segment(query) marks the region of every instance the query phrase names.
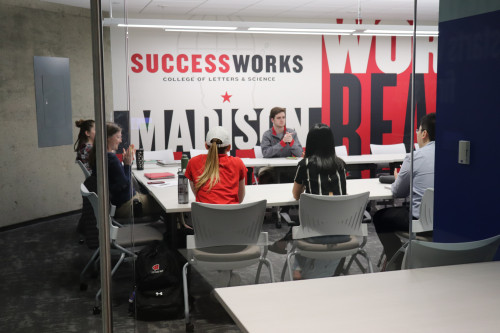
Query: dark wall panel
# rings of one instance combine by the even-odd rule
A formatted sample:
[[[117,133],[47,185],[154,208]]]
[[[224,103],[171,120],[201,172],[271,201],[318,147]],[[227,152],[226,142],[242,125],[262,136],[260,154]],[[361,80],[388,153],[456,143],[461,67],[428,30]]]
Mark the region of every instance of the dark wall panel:
[[[436,148],[435,211],[434,228],[436,241],[450,242],[475,240],[500,234],[500,216],[498,208],[500,200],[500,174],[498,170],[500,161],[500,10],[485,14],[444,22],[439,25],[440,36],[438,51],[437,126]],[[470,165],[458,164],[458,140],[469,140],[471,152]]]
[[[39,147],[48,147],[72,144],[73,139],[72,132],[72,115],[70,85],[70,71],[68,58],[50,57],[44,57],[34,56],[34,75],[35,83],[38,144]]]

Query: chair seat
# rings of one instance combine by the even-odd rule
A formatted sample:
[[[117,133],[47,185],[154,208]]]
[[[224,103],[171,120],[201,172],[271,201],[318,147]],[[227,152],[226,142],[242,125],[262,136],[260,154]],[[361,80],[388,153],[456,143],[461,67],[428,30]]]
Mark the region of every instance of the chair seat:
[[[261,251],[258,245],[249,246],[239,245],[228,245],[226,246],[218,246],[192,249],[192,253],[195,258],[200,261],[219,262],[227,262],[248,260],[257,259],[261,257]]]
[[[116,243],[123,247],[138,246],[144,245],[150,243],[155,240],[163,241],[163,235],[156,229],[146,225],[127,225],[120,228],[119,227],[118,234],[116,239]]]
[[[323,244],[311,243],[303,239],[295,240],[296,247],[300,250],[305,251],[323,252],[334,251],[340,251],[353,250],[359,248],[362,238],[355,236],[351,236],[349,241],[340,243],[327,244]]]

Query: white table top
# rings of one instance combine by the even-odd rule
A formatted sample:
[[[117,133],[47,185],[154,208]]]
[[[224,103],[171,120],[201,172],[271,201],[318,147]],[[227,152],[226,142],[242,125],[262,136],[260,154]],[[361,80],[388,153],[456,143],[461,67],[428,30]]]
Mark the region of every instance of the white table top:
[[[216,296],[233,318],[243,332],[364,332],[451,332],[455,333],[486,332],[500,332],[500,262],[483,263],[398,271],[278,283],[225,288],[216,288]]]
[[[178,204],[177,182],[177,178],[165,181],[175,184],[174,186],[161,187],[147,184],[148,180],[143,173],[154,172],[171,172],[177,174],[178,167],[162,167],[155,165],[145,165],[145,170],[132,170],[138,181],[145,185],[150,193],[160,204],[167,213],[188,212],[191,210],[191,202],[195,201],[195,195],[190,191],[189,197],[190,203],[186,204]],[[279,206],[294,205],[299,204],[292,196],[293,183],[283,183],[281,184],[251,185],[246,186],[246,193],[244,203],[252,202],[267,199],[267,207]],[[376,177],[371,179],[359,179],[347,180],[347,194],[355,194],[370,191],[370,200],[392,199],[392,193],[389,187],[385,184],[381,184]]]
[[[347,165],[362,164],[382,164],[389,163],[402,162],[407,154],[380,154],[376,155],[368,154],[366,155],[358,155],[344,156],[340,157]],[[296,166],[302,158],[242,158],[242,160],[247,167],[263,167],[267,166],[272,167],[283,167]]]

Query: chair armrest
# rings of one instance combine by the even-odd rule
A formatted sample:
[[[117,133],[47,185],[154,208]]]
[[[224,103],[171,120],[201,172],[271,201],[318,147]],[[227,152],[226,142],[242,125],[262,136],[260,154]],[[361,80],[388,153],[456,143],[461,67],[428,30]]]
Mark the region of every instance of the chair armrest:
[[[186,249],[195,249],[196,247],[194,235],[187,235],[186,238]]]
[[[361,226],[362,233],[363,237],[367,237],[368,235],[368,228],[366,223],[362,223]]]

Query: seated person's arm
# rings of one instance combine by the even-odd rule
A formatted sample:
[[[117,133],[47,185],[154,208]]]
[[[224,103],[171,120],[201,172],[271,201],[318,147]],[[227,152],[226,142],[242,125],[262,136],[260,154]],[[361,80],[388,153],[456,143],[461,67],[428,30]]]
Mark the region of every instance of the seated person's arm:
[[[238,198],[240,203],[244,200],[245,194],[245,178],[244,178],[239,181],[238,196]]]
[[[305,186],[296,182],[294,182],[294,185],[292,191],[293,197],[297,200],[301,199],[300,198],[301,193],[303,193],[305,189]]]
[[[287,144],[282,141],[279,142],[273,145],[272,144],[272,140],[270,136],[267,136],[271,134],[264,134],[264,135],[261,142],[262,153],[264,158],[271,158],[278,157],[282,156],[280,154],[283,148],[287,146]]]
[[[395,177],[396,177],[395,181],[391,186],[394,197],[399,198],[403,198],[408,196],[410,192],[410,180],[411,176],[410,171],[410,161],[408,155],[403,162],[399,173],[395,172]]]
[[[264,158],[268,158],[273,157],[273,155],[271,143],[270,139],[265,136],[263,136],[261,143],[261,147],[263,156]]]
[[[189,180],[189,182],[192,192],[196,195],[195,185],[193,181],[191,180]]]
[[[303,149],[299,140],[296,132],[294,132],[293,135],[293,139],[291,143],[290,144],[290,148],[292,155],[298,157],[302,157],[303,151]]]

